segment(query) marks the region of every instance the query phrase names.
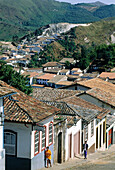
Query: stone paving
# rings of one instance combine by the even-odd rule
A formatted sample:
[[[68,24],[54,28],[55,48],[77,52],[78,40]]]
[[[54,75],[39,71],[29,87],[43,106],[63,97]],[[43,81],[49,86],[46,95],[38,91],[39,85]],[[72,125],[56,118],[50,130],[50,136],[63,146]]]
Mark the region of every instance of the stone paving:
[[[48,168],[47,169],[54,170],[75,170],[73,169],[78,170],[103,170],[101,169],[108,170],[115,170],[115,144],[113,145],[108,149],[110,150],[102,151],[98,151],[92,154],[89,154],[87,159],[85,159],[81,156],[73,158],[75,159],[70,159],[70,160],[66,162],[61,164],[56,164],[52,166],[54,167]],[[47,170],[45,169],[47,168],[43,168],[40,170]]]

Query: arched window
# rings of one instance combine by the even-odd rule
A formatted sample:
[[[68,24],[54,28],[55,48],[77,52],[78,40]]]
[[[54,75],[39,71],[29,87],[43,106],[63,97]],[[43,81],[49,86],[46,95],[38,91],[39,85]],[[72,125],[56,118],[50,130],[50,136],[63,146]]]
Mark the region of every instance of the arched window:
[[[16,156],[16,147],[17,149],[16,145],[17,141],[16,142],[17,134],[15,132],[11,131],[5,131],[4,134],[4,145],[5,151],[7,155],[12,155]]]

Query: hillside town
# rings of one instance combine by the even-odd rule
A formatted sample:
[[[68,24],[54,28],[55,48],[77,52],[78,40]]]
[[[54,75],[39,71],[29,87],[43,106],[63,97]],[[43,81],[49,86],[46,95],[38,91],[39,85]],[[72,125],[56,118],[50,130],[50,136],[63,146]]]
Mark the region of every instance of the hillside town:
[[[83,148],[85,141],[87,141],[88,147],[88,155],[95,153],[105,152],[111,149],[112,145],[115,144],[115,67],[105,70],[98,60],[96,62],[92,61],[87,68],[83,69],[76,67],[77,59],[70,57],[64,57],[59,61],[51,61],[44,63],[39,67],[28,67],[28,65],[32,59],[33,56],[37,56],[37,62],[42,61],[45,56],[39,57],[40,52],[45,51],[46,47],[53,42],[63,39],[62,34],[56,33],[48,36],[46,31],[45,35],[33,37],[29,39],[25,37],[16,47],[13,43],[0,41],[0,47],[1,51],[0,56],[1,66],[3,61],[4,63],[12,67],[14,71],[19,73],[24,77],[25,77],[28,83],[27,86],[32,86],[32,93],[29,95],[14,87],[4,81],[0,80],[0,170],[38,170],[47,167],[47,161],[45,153],[48,146],[52,154],[51,157],[51,166],[56,165],[57,166],[76,158],[82,157],[83,153]]]
[[[104,151],[109,150],[112,144],[115,144],[115,71],[115,67],[108,72],[101,72],[97,66],[89,65],[93,72],[88,72],[89,67],[84,70],[74,67],[75,62],[74,58],[64,58],[58,62],[48,62],[44,64],[39,68],[28,68],[27,65],[32,55],[36,53],[39,54],[40,50],[43,50],[45,45],[55,41],[54,37],[46,38],[41,38],[29,45],[27,40],[17,47],[15,47],[10,43],[6,43],[2,42],[2,48],[7,49],[1,56],[1,60],[6,61],[8,65],[12,65],[14,70],[18,72],[25,77],[27,76],[28,84],[32,86],[33,90],[32,94],[30,96],[0,80],[0,107],[1,111],[0,116],[0,141],[2,141],[0,144],[0,169],[4,170],[6,166],[6,170],[37,170],[46,167],[45,150],[48,145],[52,153],[51,160],[52,165],[57,163],[61,164],[77,156],[82,155],[84,142],[87,140],[88,146],[88,154],[94,153],[98,151]],[[66,67],[67,62],[74,66],[72,69]],[[24,67],[19,67],[20,62]]]

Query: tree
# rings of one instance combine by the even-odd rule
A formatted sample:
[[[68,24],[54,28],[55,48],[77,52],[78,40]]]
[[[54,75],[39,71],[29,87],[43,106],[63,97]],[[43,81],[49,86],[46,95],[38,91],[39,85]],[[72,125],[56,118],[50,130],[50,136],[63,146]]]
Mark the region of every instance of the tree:
[[[10,66],[5,64],[6,63],[1,63],[0,68],[0,80],[1,80],[18,89],[22,91],[27,94],[33,93],[32,92],[32,88],[31,86],[27,86],[29,82],[28,82],[27,78],[28,78],[27,76],[25,77],[19,73],[13,70],[14,69]]]

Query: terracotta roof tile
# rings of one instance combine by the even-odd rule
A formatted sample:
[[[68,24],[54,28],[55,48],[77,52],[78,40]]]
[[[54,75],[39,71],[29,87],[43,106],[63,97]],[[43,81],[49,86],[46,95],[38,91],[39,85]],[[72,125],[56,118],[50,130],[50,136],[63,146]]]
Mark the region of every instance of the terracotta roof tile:
[[[94,78],[94,79],[87,80],[85,81],[77,82],[78,85],[82,85],[89,88],[98,88],[107,92],[112,93],[110,94],[115,94],[115,85],[112,84],[112,83],[102,80],[98,78]]]
[[[47,73],[41,76],[35,77],[38,79],[44,79],[49,80],[56,76],[55,74],[49,74]]]
[[[67,86],[73,84],[73,82],[71,81],[61,81],[55,84],[58,85],[66,85]]]
[[[16,93],[16,91],[6,87],[0,87],[0,97],[1,97],[15,93]]]
[[[54,89],[48,88],[35,88],[37,89],[33,89],[33,97],[40,100],[51,101],[56,101],[56,100],[65,98],[71,96],[76,95],[82,92],[80,91],[74,90],[60,89],[56,89],[52,88]]]
[[[91,89],[85,92],[88,94],[99,99],[100,100],[101,100],[113,106],[115,106],[115,93],[111,93],[107,92],[104,90],[98,88],[95,88]]]
[[[76,96],[71,96],[73,97],[69,97],[61,100],[59,100],[64,102],[66,103],[72,108],[73,108],[74,111],[76,111],[76,113],[84,119],[88,121],[89,121],[94,118],[97,117],[99,119],[101,119],[109,113],[110,113],[110,111],[106,109],[104,109],[95,105],[80,98]]]
[[[11,86],[10,86],[6,83],[2,81],[0,81],[0,86],[10,88],[11,90],[15,90],[17,93],[12,96],[12,98],[13,100],[17,100],[19,101],[12,101],[11,102],[9,98],[5,99],[5,119],[8,120],[12,121],[29,122],[38,122],[42,120],[47,118],[47,117],[51,116],[59,111],[60,110],[52,106],[48,106],[48,105],[44,103],[39,101],[39,100],[34,99],[30,96],[29,96],[22,92],[18,90]],[[9,106],[8,108],[8,104],[9,102]]]
[[[41,66],[45,67],[49,67],[58,66],[60,64],[57,62],[48,62],[45,64]]]
[[[102,72],[99,76],[100,78],[104,78],[115,79],[115,72]]]

